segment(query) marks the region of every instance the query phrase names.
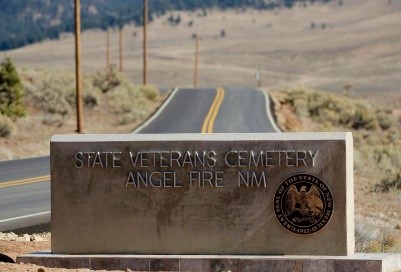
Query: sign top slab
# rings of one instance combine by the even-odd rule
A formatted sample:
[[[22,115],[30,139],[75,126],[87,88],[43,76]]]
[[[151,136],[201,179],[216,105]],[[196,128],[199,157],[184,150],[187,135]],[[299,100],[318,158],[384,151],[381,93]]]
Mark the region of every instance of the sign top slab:
[[[224,133],[202,134],[197,133],[169,134],[74,134],[54,135],[50,142],[97,142],[106,141],[110,142],[119,141],[180,141],[184,140],[199,141],[207,140],[222,141],[239,141],[262,140],[276,141],[297,140],[344,140],[348,139],[352,141],[352,132],[298,132],[296,133],[229,133],[231,134]]]

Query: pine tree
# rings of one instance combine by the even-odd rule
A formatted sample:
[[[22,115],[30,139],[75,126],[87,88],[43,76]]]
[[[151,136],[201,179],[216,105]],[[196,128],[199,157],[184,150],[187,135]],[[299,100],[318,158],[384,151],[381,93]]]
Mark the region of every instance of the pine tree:
[[[0,64],[0,114],[13,118],[25,116],[25,108],[22,100],[24,93],[22,84],[18,73],[14,65],[11,60],[8,58]]]

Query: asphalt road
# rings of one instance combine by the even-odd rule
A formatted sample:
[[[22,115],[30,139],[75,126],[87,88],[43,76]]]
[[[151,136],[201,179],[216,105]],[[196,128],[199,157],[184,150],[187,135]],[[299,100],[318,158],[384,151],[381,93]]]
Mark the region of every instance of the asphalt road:
[[[160,133],[192,133],[201,132],[202,123],[207,114],[216,94],[216,89],[179,89],[174,95],[163,111],[158,114],[156,118],[137,133],[145,134]]]
[[[50,180],[48,176],[50,172],[49,160],[49,156],[17,160],[7,161],[0,162],[0,231],[12,229],[16,229],[36,224],[44,223],[50,220]]]
[[[273,124],[270,122],[266,113],[266,100],[264,94],[260,91],[254,89],[238,88],[225,88],[226,93],[219,112],[218,117],[215,122],[215,127],[213,132],[218,133],[253,133],[278,132],[273,128]]]
[[[245,88],[225,88],[221,106],[218,111],[214,124],[213,133],[253,133],[276,132],[266,113],[266,100],[264,95],[260,90]],[[217,89],[180,89],[175,93],[173,98],[155,119],[137,132],[142,134],[161,133],[198,133],[202,131],[202,126],[214,100],[217,93]]]
[[[143,134],[158,133],[228,133],[234,132],[245,133],[277,132],[266,113],[266,96],[258,90],[245,88],[223,88],[210,89],[180,89],[173,92],[168,100],[151,119],[135,132]],[[0,231],[10,230],[50,221],[50,207],[49,156],[36,158],[0,162]]]

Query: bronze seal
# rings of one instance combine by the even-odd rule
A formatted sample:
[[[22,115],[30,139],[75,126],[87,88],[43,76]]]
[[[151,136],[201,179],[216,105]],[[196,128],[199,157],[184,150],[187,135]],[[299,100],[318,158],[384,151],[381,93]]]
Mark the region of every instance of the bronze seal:
[[[279,223],[289,231],[298,234],[312,234],[322,229],[329,221],[333,212],[333,198],[329,187],[319,178],[309,174],[295,174],[285,179],[280,185],[275,193],[274,202],[274,210]]]

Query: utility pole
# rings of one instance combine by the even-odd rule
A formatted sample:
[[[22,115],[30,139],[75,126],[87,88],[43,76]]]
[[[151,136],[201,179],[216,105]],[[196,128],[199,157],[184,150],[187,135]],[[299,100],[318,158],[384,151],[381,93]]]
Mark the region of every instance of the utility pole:
[[[124,26],[123,25],[119,27],[119,71],[122,72],[123,72],[123,30]]]
[[[199,37],[200,36],[196,35],[195,40],[195,50],[194,67],[194,87],[197,88],[198,86],[198,72],[199,54]]]
[[[144,0],[143,3],[143,85],[146,85],[147,83],[147,31],[148,11],[148,0]]]
[[[255,78],[257,82],[257,87],[261,87],[261,76],[260,67],[258,66],[256,71],[255,74]]]
[[[110,33],[109,29],[107,29],[106,36],[106,71],[109,71],[110,67]]]
[[[77,120],[77,133],[83,133],[83,114],[82,91],[82,86],[81,63],[81,56],[80,41],[81,37],[80,16],[80,0],[75,0],[75,53],[76,87],[76,101],[77,106],[76,110]]]

